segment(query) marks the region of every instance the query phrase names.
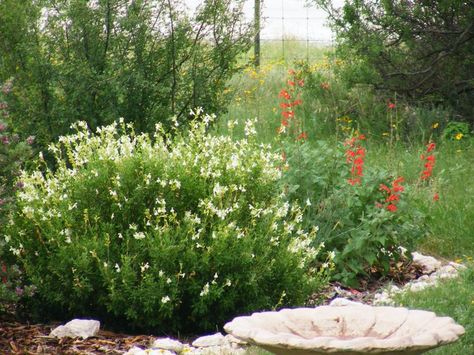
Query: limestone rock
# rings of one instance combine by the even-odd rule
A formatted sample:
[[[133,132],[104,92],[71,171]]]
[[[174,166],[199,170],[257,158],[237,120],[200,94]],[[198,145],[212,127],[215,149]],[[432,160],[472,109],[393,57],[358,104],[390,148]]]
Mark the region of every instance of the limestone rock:
[[[95,320],[78,319],[74,319],[64,325],[59,326],[51,331],[50,336],[60,338],[66,337],[70,337],[74,338],[76,337],[80,337],[84,339],[95,336],[99,331],[100,326],[100,322]]]
[[[430,256],[426,256],[422,254],[417,252],[412,252],[413,263],[422,267],[424,273],[429,274],[430,274],[435,271],[441,267],[441,262],[436,259],[435,258]]]
[[[176,340],[169,338],[158,338],[153,342],[152,347],[153,348],[168,350],[178,353],[182,351],[184,347],[184,344]]]
[[[193,341],[192,346],[197,347],[203,347],[220,346],[224,344],[224,336],[220,333],[216,333],[216,334],[205,336],[203,336]]]
[[[346,298],[340,297],[334,299],[328,304],[331,306],[350,306],[363,305],[363,304],[358,302],[352,301]]]
[[[130,349],[123,355],[176,355],[176,353],[172,351],[161,349],[145,349],[145,350],[139,347],[135,346]]]

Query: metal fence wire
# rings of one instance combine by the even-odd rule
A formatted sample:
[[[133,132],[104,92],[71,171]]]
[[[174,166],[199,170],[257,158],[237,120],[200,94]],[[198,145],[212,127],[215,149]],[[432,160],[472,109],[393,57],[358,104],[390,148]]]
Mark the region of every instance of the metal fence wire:
[[[326,18],[324,12],[318,9],[314,6],[309,6],[307,0],[249,0],[248,6],[253,6],[253,10],[255,23],[258,34],[255,39],[255,49],[256,65],[260,59],[264,60],[275,57],[275,50],[279,51],[279,57],[283,60],[291,60],[295,58],[295,54],[292,47],[297,46],[299,51],[298,58],[310,60],[314,51],[311,50],[312,47],[331,46],[333,43],[333,35],[330,29],[326,25]],[[279,46],[270,45],[278,42]],[[272,50],[271,54],[267,51]],[[300,53],[303,49],[304,53]]]

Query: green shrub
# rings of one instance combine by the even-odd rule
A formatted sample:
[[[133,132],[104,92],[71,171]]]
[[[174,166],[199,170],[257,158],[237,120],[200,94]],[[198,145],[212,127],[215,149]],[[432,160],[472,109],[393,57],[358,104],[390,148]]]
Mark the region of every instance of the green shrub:
[[[363,147],[356,144],[351,148],[350,140],[344,145],[321,140],[312,144],[286,144],[287,169],[281,180],[287,190],[290,201],[307,199],[304,220],[309,225],[317,225],[319,238],[324,242],[327,249],[335,251],[335,272],[333,277],[349,285],[356,286],[362,277],[367,276],[371,273],[387,274],[392,262],[399,260],[402,254],[401,246],[411,251],[427,232],[426,216],[414,206],[411,191],[413,187],[402,185],[402,179],[391,176],[388,172],[378,168],[364,165],[365,149],[360,152],[360,170],[358,175],[357,165],[348,164],[349,150],[356,152]]]
[[[204,123],[193,123],[191,129],[172,138],[158,125],[154,137],[134,134],[132,126],[115,125],[99,128],[93,134],[83,122],[76,124],[77,133],[63,137],[49,148],[57,158],[57,171],[23,173],[21,178],[24,188],[18,195],[18,208],[12,215],[5,236],[8,248],[24,269],[30,283],[38,287],[34,303],[41,314],[59,317],[92,315],[124,322],[133,327],[170,332],[194,332],[213,329],[239,314],[276,307],[303,304],[310,293],[322,287],[329,264],[316,263],[321,248],[308,245],[315,240],[315,228],[308,233],[301,228],[303,210],[284,201],[277,183],[280,173],[276,166],[276,157],[269,146],[257,145],[250,136],[254,130],[250,120],[245,127],[247,138],[234,142],[228,137],[206,134],[206,124],[212,117],[200,115]]]

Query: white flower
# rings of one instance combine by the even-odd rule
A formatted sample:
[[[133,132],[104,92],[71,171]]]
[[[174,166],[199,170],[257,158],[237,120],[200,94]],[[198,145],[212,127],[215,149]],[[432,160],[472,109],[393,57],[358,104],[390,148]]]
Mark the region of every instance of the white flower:
[[[120,273],[121,269],[119,265],[116,263],[115,266],[116,272],[119,273]]]
[[[334,251],[330,251],[328,254],[329,259],[333,260],[335,257],[335,253]]]
[[[158,274],[160,276],[158,277],[163,277],[164,275],[164,274],[163,270],[160,270]]]
[[[171,301],[169,300],[171,300],[169,296],[165,296],[161,298],[161,303],[165,304],[169,302]]]
[[[149,267],[149,263],[147,262],[144,264],[143,264],[140,266],[141,270],[142,273],[146,271]]]
[[[306,206],[311,206],[311,203],[309,197],[306,201]]]
[[[229,286],[229,288],[232,284],[231,280],[230,279],[226,279],[226,281],[225,286]]]
[[[169,278],[167,278],[166,283],[169,284],[173,281]]]
[[[133,236],[134,236],[134,238],[138,240],[143,239],[146,237],[144,233],[142,232],[135,232]]]
[[[209,283],[206,283],[203,288],[201,292],[200,291],[200,296],[202,297],[208,294],[209,292]]]

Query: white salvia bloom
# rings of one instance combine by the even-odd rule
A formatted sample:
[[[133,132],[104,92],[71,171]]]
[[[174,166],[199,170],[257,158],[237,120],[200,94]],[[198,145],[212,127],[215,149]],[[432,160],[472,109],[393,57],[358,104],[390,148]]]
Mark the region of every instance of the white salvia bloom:
[[[232,284],[231,280],[230,279],[226,279],[225,287],[226,286],[231,286]]]
[[[121,269],[119,265],[116,263],[115,266],[116,272],[119,273],[120,273]]]
[[[137,225],[132,223],[133,224],[129,224],[129,229],[136,231],[137,229]]]
[[[119,239],[123,239],[123,237],[122,233],[118,233],[118,237]]]
[[[206,283],[203,288],[201,292],[200,291],[200,296],[202,297],[208,294],[209,292],[209,283]]]
[[[306,206],[311,206],[311,203],[309,197],[306,201]]]
[[[108,268],[108,263],[106,262],[103,263],[104,268]]]
[[[69,244],[73,243],[72,242],[71,238],[68,236],[67,238],[66,236],[65,242]]]
[[[158,274],[160,276],[158,277],[163,277],[164,275],[164,271],[162,270],[160,270]]]
[[[171,300],[169,296],[165,296],[161,298],[161,303],[165,304],[169,302],[171,301],[169,300]]]
[[[167,278],[166,283],[169,284],[172,282],[171,278]]]
[[[334,259],[336,255],[334,251],[330,251],[328,254],[329,259],[333,260]]]
[[[213,277],[215,279],[219,278],[218,277],[218,273],[216,272]]]
[[[143,239],[146,237],[144,233],[145,232],[135,232],[133,235],[134,238],[138,240]]]
[[[149,267],[149,263],[147,261],[146,263],[141,265],[140,268],[142,273],[146,271]]]
[[[257,134],[254,123],[255,125],[256,120],[247,120],[245,123],[244,132],[245,136],[253,136]]]

